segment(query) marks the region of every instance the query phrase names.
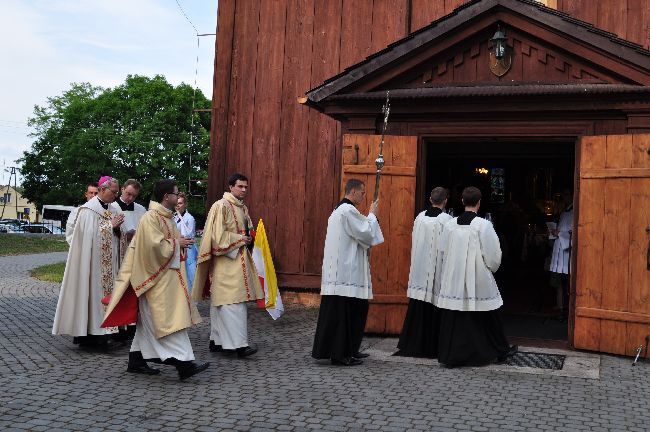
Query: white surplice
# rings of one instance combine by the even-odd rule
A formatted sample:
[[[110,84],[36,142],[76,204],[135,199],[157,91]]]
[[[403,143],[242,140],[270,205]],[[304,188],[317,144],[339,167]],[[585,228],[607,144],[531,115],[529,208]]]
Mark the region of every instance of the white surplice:
[[[325,244],[322,271],[321,295],[334,295],[364,299],[373,299],[369,257],[369,251],[370,247],[383,243],[384,239],[376,216],[371,213],[366,217],[359,212],[354,205],[347,203],[342,203],[329,216]]]
[[[145,207],[137,203],[133,203],[134,205],[134,210],[120,210],[124,216],[124,221],[123,223],[124,231],[128,232],[136,230],[140,220],[144,215],[147,211]]]
[[[503,303],[500,293],[493,275],[500,266],[502,254],[498,237],[491,223],[483,218],[475,217],[469,225],[459,225],[456,217],[445,224],[441,238],[440,244],[443,260],[442,278],[440,288],[434,291],[434,304],[440,308],[459,311],[488,311],[498,309]]]
[[[120,212],[119,206],[110,203],[107,211],[102,207],[97,196],[78,209],[67,261],[56,310],[52,331],[56,335],[64,334],[74,336],[99,335],[114,333],[116,328],[101,328],[106,306],[100,301],[111,292],[118,272],[121,252],[125,248],[123,232],[121,236],[116,235],[111,224],[111,218]]]
[[[560,216],[559,222],[556,229],[559,231],[557,239],[554,242],[551,259],[550,272],[568,274],[570,270],[570,250],[572,243],[573,211],[572,207],[563,212]]]
[[[416,217],[412,234],[412,240],[411,263],[407,293],[408,298],[433,303],[434,286],[439,291],[442,269],[442,256],[439,252],[439,241],[445,224],[452,218],[444,212],[435,217],[426,216],[425,210]]]

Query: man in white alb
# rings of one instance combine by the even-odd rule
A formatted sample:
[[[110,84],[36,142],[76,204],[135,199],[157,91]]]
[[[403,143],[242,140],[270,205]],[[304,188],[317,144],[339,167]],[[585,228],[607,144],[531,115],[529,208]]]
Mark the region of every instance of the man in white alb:
[[[359,352],[368,313],[368,299],[373,299],[369,257],[370,248],[383,243],[384,239],[376,215],[378,208],[378,200],[372,203],[367,217],[360,213],[357,206],[364,202],[366,193],[365,183],[357,179],[349,179],[345,186],[345,196],[329,217],[325,242],[321,287],[321,301],[311,357],[318,359],[329,359],[333,365],[352,366],[363,364],[361,358],[365,358],[369,354]]]
[[[573,196],[570,190],[565,190],[562,194],[564,202],[566,207],[560,216],[556,229],[550,233],[556,237],[553,246],[551,258],[550,271],[559,274],[560,278],[562,293],[562,309],[561,320],[565,321],[568,317],[569,303],[569,284],[570,262],[570,254],[572,243],[573,215]]]
[[[452,217],[444,212],[449,194],[448,190],[442,187],[436,187],[431,191],[430,198],[431,207],[417,215],[414,224],[412,238],[411,263],[407,294],[409,298],[409,303],[402,331],[399,339],[398,346],[401,355],[436,358],[438,350],[439,311],[433,304],[433,297],[434,287],[439,290],[442,270],[442,255],[439,251],[439,242],[444,226]]]
[[[146,212],[145,207],[135,202],[142,188],[141,184],[136,179],[129,179],[122,185],[120,197],[116,201],[125,216],[124,223],[124,231],[126,232],[127,240],[127,244],[130,242],[134,235],[140,220]]]
[[[460,216],[446,223],[442,235],[440,248],[443,260],[442,278],[440,288],[434,291],[434,303],[440,310],[440,328],[438,350],[438,361],[447,367],[484,365],[495,360],[502,361],[517,350],[517,346],[509,347],[497,309],[501,307],[503,302],[493,274],[500,266],[502,254],[498,237],[491,222],[477,216],[481,201],[481,191],[475,187],[466,187],[462,193],[462,201],[466,209]]]

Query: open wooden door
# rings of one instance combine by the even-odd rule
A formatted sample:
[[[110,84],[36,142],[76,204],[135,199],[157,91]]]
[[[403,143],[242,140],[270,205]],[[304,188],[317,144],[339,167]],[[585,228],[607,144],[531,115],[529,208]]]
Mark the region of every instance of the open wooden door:
[[[579,198],[576,251],[575,304],[574,347],[584,349],[618,354],[635,355],[640,344],[646,345],[645,337],[650,334],[650,135],[607,135],[581,137],[579,153]]]
[[[415,208],[417,145],[417,137],[403,136],[385,136],[383,153],[385,162],[380,181],[379,206],[378,218],[385,240],[383,244],[371,249],[371,268],[374,298],[371,302],[366,329],[369,333],[398,334],[401,330],[407,306],[406,294],[410,264],[411,237]],[[357,178],[366,182],[367,194],[366,202],[360,206],[360,211],[366,212],[373,197],[376,173],[375,160],[378,154],[381,137],[374,135],[354,135],[348,134],[343,136],[343,143],[341,196],[343,196],[345,182],[350,178]]]

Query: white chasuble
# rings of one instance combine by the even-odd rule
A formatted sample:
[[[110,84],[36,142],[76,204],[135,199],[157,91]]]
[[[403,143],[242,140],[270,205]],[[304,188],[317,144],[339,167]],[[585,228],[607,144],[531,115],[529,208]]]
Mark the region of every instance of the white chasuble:
[[[100,301],[112,292],[114,282],[117,276],[119,263],[126,248],[124,232],[120,229],[121,234],[116,236],[110,220],[120,211],[117,206],[110,205],[107,210],[102,207],[98,198],[95,197],[79,208],[75,220],[73,233],[55,315],[52,333],[56,335],[66,334],[73,336],[100,335],[117,332],[116,327],[101,328],[106,306]]]
[[[475,217],[469,225],[459,225],[456,218],[446,223],[441,237],[440,246],[443,261],[442,278],[440,288],[434,290],[434,304],[440,308],[459,311],[486,311],[498,309],[503,303],[493,274],[500,266],[502,254],[498,237],[491,223],[483,218]]]
[[[442,213],[435,217],[425,216],[425,210],[416,217],[412,234],[411,264],[408,283],[407,296],[413,299],[432,303],[434,287],[439,291],[442,269],[442,256],[439,252],[440,239],[444,226],[451,218],[448,214]]]
[[[321,295],[334,295],[364,299],[373,299],[369,257],[369,251],[371,247],[383,243],[384,238],[376,216],[371,213],[366,217],[359,212],[354,205],[347,203],[342,203],[333,211],[328,220],[322,271]]]

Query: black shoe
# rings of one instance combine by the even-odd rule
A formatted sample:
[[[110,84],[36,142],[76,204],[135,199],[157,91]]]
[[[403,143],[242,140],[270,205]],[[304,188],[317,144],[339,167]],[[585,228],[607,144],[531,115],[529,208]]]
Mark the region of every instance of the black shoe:
[[[497,362],[500,363],[504,362],[507,358],[512,356],[516,354],[518,351],[518,346],[516,345],[511,345],[508,351],[497,358]]]
[[[331,362],[332,365],[343,366],[355,366],[360,365],[364,362],[363,361],[357,358],[352,357],[339,360],[332,359]]]
[[[144,360],[140,351],[129,352],[129,361],[127,369],[127,372],[133,373],[137,373],[149,375],[156,375],[160,373],[160,370],[153,368],[149,367],[146,361]]]
[[[209,351],[212,352],[223,352],[224,350],[222,346],[223,345],[217,345],[213,342],[215,341],[210,340],[209,345]]]
[[[249,346],[245,346],[247,347],[237,348],[236,350],[238,357],[241,358],[249,356],[254,354],[258,351],[257,348],[253,348]]]
[[[358,352],[354,354],[353,353],[352,357],[358,359],[366,358],[370,356],[370,354],[359,352]]]
[[[153,368],[149,366],[145,363],[144,365],[134,366],[129,365],[126,372],[143,374],[150,375],[156,375],[160,374],[160,370],[158,369]]]
[[[208,368],[210,364],[209,362],[198,364],[193,361],[183,361],[176,365],[176,366],[180,380],[184,380],[193,376],[203,371]]]

